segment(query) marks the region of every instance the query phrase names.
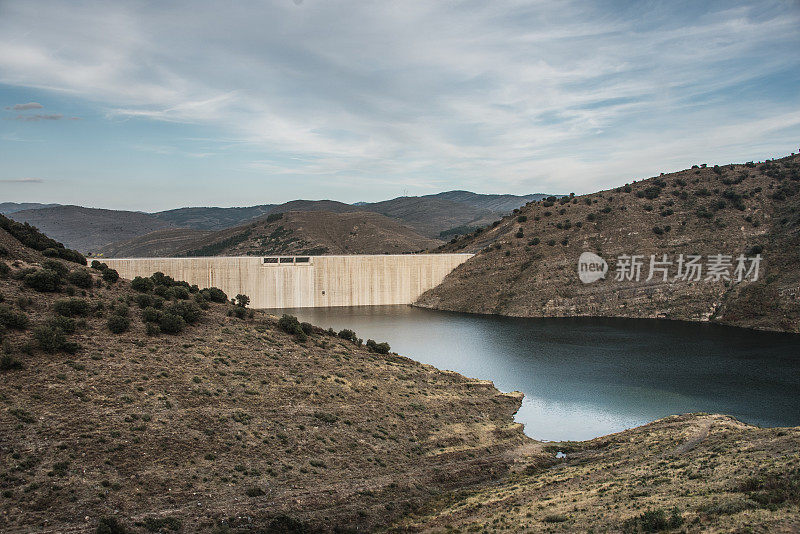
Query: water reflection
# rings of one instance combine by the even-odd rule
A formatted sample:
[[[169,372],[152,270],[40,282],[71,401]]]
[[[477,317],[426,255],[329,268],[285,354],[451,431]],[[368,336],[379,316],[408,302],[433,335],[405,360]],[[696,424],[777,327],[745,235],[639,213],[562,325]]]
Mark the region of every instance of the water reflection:
[[[457,371],[467,376],[492,380],[502,391],[521,390],[526,396],[516,417],[532,438],[553,440],[586,439],[629,428],[671,414],[698,411],[727,413],[749,423],[765,426],[800,425],[800,336],[757,332],[714,325],[644,320],[589,318],[551,319],[526,319],[482,316],[425,310],[402,306],[328,308],[280,310],[272,313],[290,313],[319,326],[354,329],[360,337],[390,342],[393,351],[439,368]]]

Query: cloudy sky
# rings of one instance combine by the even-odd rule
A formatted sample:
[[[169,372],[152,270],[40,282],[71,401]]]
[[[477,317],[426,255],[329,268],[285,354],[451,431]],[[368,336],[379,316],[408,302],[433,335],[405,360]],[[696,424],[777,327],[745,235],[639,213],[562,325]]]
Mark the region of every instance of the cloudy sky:
[[[724,163],[780,156],[799,149],[800,139],[800,3],[796,1],[720,2],[489,1],[356,1],[318,0],[147,2],[0,0],[0,200],[72,203],[100,207],[153,210],[189,205],[243,205],[326,198],[350,202],[462,189],[480,192],[587,192],[702,163]]]

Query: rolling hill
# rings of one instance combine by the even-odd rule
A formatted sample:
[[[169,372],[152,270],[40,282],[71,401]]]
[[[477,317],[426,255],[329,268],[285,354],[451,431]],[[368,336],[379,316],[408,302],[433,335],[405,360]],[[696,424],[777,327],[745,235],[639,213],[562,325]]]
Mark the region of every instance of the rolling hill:
[[[54,207],[19,211],[10,215],[14,220],[31,224],[68,247],[84,253],[91,252],[110,243],[127,239],[171,226],[170,224],[145,213],[128,211],[99,209],[76,206],[58,206]]]
[[[442,242],[427,238],[389,218],[370,212],[289,211],[275,213],[244,225],[215,232],[203,232],[196,230],[162,230],[103,248],[99,252],[108,257],[167,256],[314,254],[372,254],[417,252],[438,246]]]
[[[529,202],[534,201],[541,200],[551,195],[541,193],[525,195],[495,194],[479,194],[467,191],[457,190],[424,196],[426,197],[442,199],[469,205],[476,208],[485,209],[504,214],[510,213],[514,210]]]
[[[8,214],[15,213],[19,211],[37,209],[55,207],[60,205],[58,204],[25,203],[3,202],[0,205],[0,214]]]
[[[74,206],[4,203],[15,220],[29,223],[43,230],[69,247],[88,253],[108,253],[119,249],[132,255],[140,246],[143,254],[160,254],[194,238],[206,238],[207,234],[191,232],[195,230],[203,232],[227,230],[251,223],[270,214],[290,212],[313,212],[346,213],[359,212],[380,214],[430,239],[448,239],[455,235],[464,234],[498,219],[526,202],[543,195],[483,195],[462,191],[452,191],[443,193],[418,197],[400,197],[387,201],[354,205],[328,200],[296,200],[280,204],[265,204],[247,207],[188,207],[152,213],[99,209]],[[409,250],[407,239],[418,239],[402,232],[389,248],[379,252],[392,252],[398,249]],[[156,240],[161,238],[167,240],[160,249]],[[145,235],[168,229],[174,231]],[[367,250],[359,244],[358,250]],[[336,236],[340,240],[347,236]]]
[[[375,203],[363,204],[363,208],[400,221],[410,226],[422,234],[432,238],[438,238],[450,231],[457,230],[457,233],[463,233],[472,229],[490,223],[503,214],[487,209],[474,207],[468,204],[432,197],[399,197],[394,199]]]
[[[584,196],[553,198],[527,204],[519,213],[443,246],[442,250],[478,253],[450,274],[441,285],[422,296],[416,305],[447,310],[516,316],[606,316],[660,318],[716,322],[746,327],[800,332],[800,271],[797,259],[800,234],[800,155],[770,161],[710,167],[702,165]],[[606,278],[586,285],[577,278],[578,258],[586,251],[605,259],[609,269]],[[681,253],[685,262],[695,255],[704,269],[700,276],[677,277]],[[739,255],[745,255],[743,266],[749,270],[756,255],[761,257],[759,278],[736,276]],[[622,255],[637,256],[642,274],[638,281],[620,259]],[[726,278],[708,270],[715,256],[722,255],[719,273],[727,261]],[[656,271],[649,281],[650,261],[665,261],[672,262],[660,266],[668,271]]]
[[[79,264],[43,258],[0,227],[0,429],[0,531],[7,532],[331,532],[339,528],[369,531],[429,501],[432,495],[494,479],[508,469],[512,451],[526,440],[512,416],[519,406],[520,395],[499,393],[491,384],[436,369],[384,350],[374,353],[348,332],[336,333],[230,304],[225,297],[154,277],[148,286],[133,289],[131,283]]]

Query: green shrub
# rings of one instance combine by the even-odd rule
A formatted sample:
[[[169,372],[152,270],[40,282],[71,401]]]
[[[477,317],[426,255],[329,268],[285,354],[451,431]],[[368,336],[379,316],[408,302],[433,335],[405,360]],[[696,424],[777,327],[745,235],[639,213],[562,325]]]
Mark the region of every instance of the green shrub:
[[[41,252],[44,256],[58,258],[75,263],[86,265],[86,260],[84,256],[78,252],[70,249],[53,247],[45,249]]]
[[[77,329],[77,324],[75,320],[71,318],[62,316],[56,316],[47,321],[48,326],[59,329],[66,334],[70,334],[74,333]]]
[[[11,353],[4,352],[0,357],[0,371],[7,371],[19,369],[23,368],[22,362],[18,359]]]
[[[368,339],[366,343],[367,348],[371,351],[376,353],[383,354],[388,354],[391,349],[389,344],[385,342],[377,343],[373,339]]]
[[[53,309],[57,314],[65,317],[84,316],[88,316],[90,309],[90,303],[85,300],[77,298],[71,298],[67,299],[61,299],[54,302]]]
[[[239,306],[234,306],[232,310],[230,310],[228,315],[237,317],[238,319],[242,319],[242,320],[246,318],[248,312],[246,308]]]
[[[60,289],[62,282],[61,276],[55,271],[47,269],[39,269],[26,275],[23,280],[25,285],[39,292],[54,292]]]
[[[145,293],[152,291],[155,286],[154,282],[149,278],[145,278],[140,276],[136,276],[131,282],[131,288],[136,291]]]
[[[648,510],[637,516],[631,518],[625,521],[622,526],[623,532],[629,532],[633,533],[642,532],[646,533],[653,532],[658,532],[671,529],[675,529],[679,527],[684,523],[679,508],[674,507],[669,514],[663,509]]]
[[[335,415],[324,412],[319,411],[315,411],[313,415],[316,418],[326,423],[332,424],[338,421],[339,417]]]
[[[27,316],[24,312],[18,312],[6,305],[0,305],[0,325],[13,329],[20,330],[26,329],[29,323],[29,320]]]
[[[257,487],[248,487],[245,492],[248,497],[256,497],[265,495],[265,493],[261,488]]]
[[[586,217],[587,221],[591,222],[596,220],[596,214],[594,213],[588,213]]]
[[[9,277],[11,270],[9,266],[3,261],[0,261],[0,279],[5,279]]]
[[[660,195],[662,191],[661,187],[655,186],[651,186],[639,191],[636,193],[637,197],[642,198],[646,198],[652,200],[656,198]]]
[[[310,334],[314,327],[306,329],[303,325],[310,325],[306,323],[301,324],[295,316],[284,314],[278,322],[279,329],[280,328],[287,333],[295,335],[298,341],[305,341],[307,338],[307,334]]]
[[[111,268],[107,268],[102,271],[102,276],[105,281],[109,283],[114,283],[119,280],[119,275],[117,271]]]
[[[128,534],[128,530],[113,516],[101,517],[94,534]]]
[[[128,306],[123,303],[118,303],[114,305],[111,311],[113,315],[124,317],[128,317],[130,310]]]
[[[343,339],[349,340],[355,342],[358,340],[356,333],[352,330],[348,329],[344,329],[338,332],[338,336]]]
[[[112,315],[107,322],[107,326],[109,330],[113,333],[118,334],[125,332],[129,329],[130,325],[130,320],[126,317],[119,315]]]
[[[162,317],[163,317],[163,313],[157,309],[153,307],[148,307],[142,310],[142,318],[144,322],[149,323],[156,323],[160,322]]]
[[[220,303],[224,303],[228,301],[227,295],[220,289],[215,287],[211,287],[200,290],[200,292],[208,301]]]
[[[651,230],[657,235],[661,235],[665,232],[664,231],[661,227],[657,226],[656,226]]]
[[[161,331],[158,325],[153,323],[146,323],[145,327],[146,331],[146,335],[150,336],[154,336],[159,334]]]
[[[164,313],[159,322],[159,328],[161,332],[169,334],[178,334],[185,328],[186,322],[182,316],[171,313]]]
[[[171,298],[171,294],[168,287],[164,285],[157,284],[154,288],[154,293],[160,297],[166,299]]]
[[[134,296],[134,301],[140,309],[144,309],[152,306],[153,302],[153,299],[151,295],[141,293]]]
[[[313,325],[307,322],[303,322],[299,324],[301,329],[306,335],[311,335],[313,332]]]
[[[170,288],[168,293],[172,298],[180,300],[185,300],[189,299],[190,293],[188,289],[184,287],[180,286],[175,286]]]
[[[197,305],[203,310],[205,310],[209,309],[210,305],[208,301],[201,293],[198,293],[194,295],[194,300]]]
[[[93,260],[91,263],[91,268],[97,270],[102,271],[106,269],[108,269],[108,265],[97,260]]]
[[[250,299],[247,295],[241,294],[237,294],[235,298],[236,302],[236,305],[241,307],[245,307],[250,304]]]
[[[194,324],[202,317],[202,311],[195,302],[181,301],[173,304],[167,308],[166,313],[180,316],[188,324]]]
[[[90,273],[83,269],[76,269],[68,274],[67,278],[68,282],[80,288],[87,289],[92,287],[93,279]]]
[[[59,327],[45,326],[39,326],[34,331],[34,338],[41,349],[46,352],[52,353],[60,351],[71,353],[77,352],[79,346],[75,343],[69,343],[66,338],[65,334]]]
[[[69,273],[69,269],[61,262],[57,260],[53,259],[47,259],[42,262],[41,265],[43,269],[47,269],[56,272],[61,278],[66,277]]]
[[[48,352],[54,352],[63,351],[72,354],[78,351],[80,345],[68,341],[66,336],[61,328],[50,326],[38,326],[33,332],[33,337],[41,350]]]

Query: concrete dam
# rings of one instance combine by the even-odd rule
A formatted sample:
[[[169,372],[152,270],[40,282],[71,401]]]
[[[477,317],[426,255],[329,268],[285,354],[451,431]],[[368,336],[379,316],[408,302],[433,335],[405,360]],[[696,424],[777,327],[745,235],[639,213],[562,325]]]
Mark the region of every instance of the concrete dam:
[[[473,254],[421,254],[417,255],[375,255],[232,257],[152,258],[100,259],[124,278],[146,277],[158,272],[203,288],[214,286],[223,290],[230,298],[241,293],[249,296],[251,308],[320,307],[411,304],[424,292],[436,286],[455,268],[470,258]]]

